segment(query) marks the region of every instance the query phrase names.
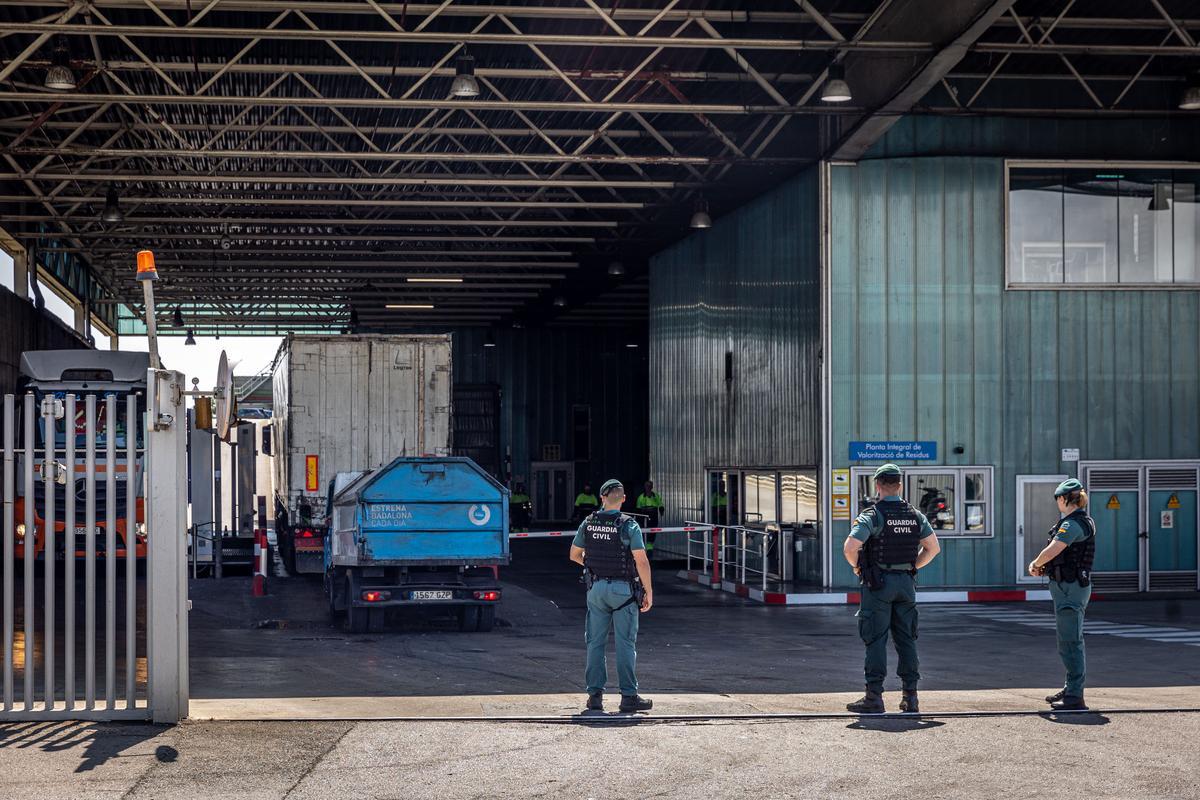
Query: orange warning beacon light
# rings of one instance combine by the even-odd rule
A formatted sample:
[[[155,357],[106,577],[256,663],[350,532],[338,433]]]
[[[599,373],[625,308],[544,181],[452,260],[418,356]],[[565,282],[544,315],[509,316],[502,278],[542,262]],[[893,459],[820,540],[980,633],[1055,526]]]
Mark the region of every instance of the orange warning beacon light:
[[[136,256],[137,279],[145,281],[156,281],[158,278],[153,251],[147,250],[139,250]]]

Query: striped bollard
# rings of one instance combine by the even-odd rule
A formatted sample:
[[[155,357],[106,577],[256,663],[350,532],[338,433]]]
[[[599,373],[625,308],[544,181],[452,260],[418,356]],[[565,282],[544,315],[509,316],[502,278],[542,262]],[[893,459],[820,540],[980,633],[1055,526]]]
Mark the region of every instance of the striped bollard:
[[[252,588],[253,596],[258,597],[266,596],[267,592],[266,582],[267,562],[266,562],[268,547],[266,539],[265,530],[260,528],[255,530],[254,559],[254,572]]]

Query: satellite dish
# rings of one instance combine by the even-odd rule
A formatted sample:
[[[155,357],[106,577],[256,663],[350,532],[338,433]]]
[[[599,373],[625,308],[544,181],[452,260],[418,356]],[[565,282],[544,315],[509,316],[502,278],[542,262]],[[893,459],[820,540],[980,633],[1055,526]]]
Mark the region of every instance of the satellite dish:
[[[221,351],[217,375],[217,382],[214,392],[216,399],[216,417],[214,421],[218,437],[223,440],[227,439],[235,420],[235,410],[233,388],[233,374],[225,351]]]

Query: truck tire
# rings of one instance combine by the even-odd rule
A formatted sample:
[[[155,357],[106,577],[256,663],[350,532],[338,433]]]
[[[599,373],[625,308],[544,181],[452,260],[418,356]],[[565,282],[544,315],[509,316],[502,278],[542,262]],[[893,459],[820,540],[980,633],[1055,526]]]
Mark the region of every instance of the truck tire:
[[[479,623],[477,629],[480,632],[491,632],[495,623],[496,610],[495,606],[484,606],[479,608]]]
[[[353,605],[353,586],[351,580],[348,576],[345,586],[346,612],[345,626],[346,630],[352,633],[368,633],[370,622],[370,609]]]
[[[461,632],[472,632],[478,629],[480,621],[480,608],[477,606],[464,606],[459,609],[459,627]]]
[[[295,549],[291,531],[290,530],[285,532],[278,538],[277,545],[281,561],[289,577],[297,575]]]
[[[339,623],[343,614],[343,610],[338,607],[336,583],[336,579],[334,575],[327,573],[325,577],[325,591],[327,595],[328,604],[331,621],[335,625]]]

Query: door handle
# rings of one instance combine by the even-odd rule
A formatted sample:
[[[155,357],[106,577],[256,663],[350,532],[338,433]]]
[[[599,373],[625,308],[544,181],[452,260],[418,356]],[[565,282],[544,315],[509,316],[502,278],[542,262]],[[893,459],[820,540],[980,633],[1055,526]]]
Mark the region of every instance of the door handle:
[[[1148,531],[1143,531],[1138,534],[1138,538],[1142,539],[1146,539],[1150,538],[1150,535]]]

